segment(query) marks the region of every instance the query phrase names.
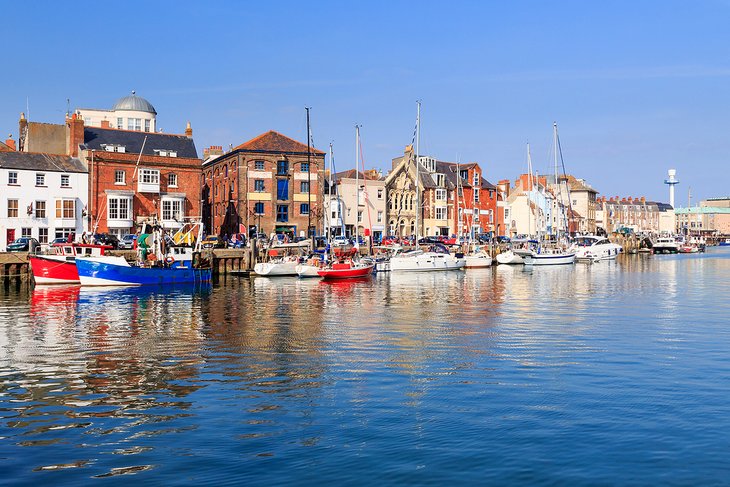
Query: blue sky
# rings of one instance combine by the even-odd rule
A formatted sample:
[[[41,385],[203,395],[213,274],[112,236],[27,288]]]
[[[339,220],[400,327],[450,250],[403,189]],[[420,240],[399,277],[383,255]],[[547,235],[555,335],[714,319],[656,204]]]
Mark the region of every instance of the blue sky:
[[[306,141],[305,106],[311,106],[314,144],[324,150],[333,141],[339,170],[354,165],[354,124],[360,124],[366,165],[386,170],[412,138],[417,99],[422,100],[422,152],[443,160],[479,161],[490,181],[515,177],[526,170],[525,143],[530,141],[535,169],[543,173],[549,170],[552,121],[558,122],[567,172],[586,179],[602,194],[669,200],[663,180],[669,167],[678,170],[677,206],[686,206],[688,188],[692,188],[692,200],[728,194],[728,149],[730,93],[730,2],[721,0],[691,1],[498,1],[240,2],[54,2],[18,4],[0,32],[5,54],[0,86],[0,129],[17,137],[17,118],[29,102],[31,120],[61,123],[69,97],[72,107],[106,108],[132,90],[151,101],[158,111],[158,127],[180,134],[190,119],[199,153],[209,145],[236,145],[270,129]]]

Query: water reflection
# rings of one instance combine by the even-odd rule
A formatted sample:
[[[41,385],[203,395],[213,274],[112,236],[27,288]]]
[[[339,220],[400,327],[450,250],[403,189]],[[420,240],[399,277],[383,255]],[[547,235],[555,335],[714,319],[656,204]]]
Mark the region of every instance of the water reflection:
[[[639,457],[643,463],[628,470],[643,483],[659,480],[647,466],[664,454],[663,469],[699,451],[691,460],[708,472],[725,456],[724,440],[695,434],[697,399],[708,405],[702,423],[730,433],[730,421],[721,414],[725,381],[730,372],[724,355],[730,340],[725,329],[728,305],[713,298],[728,293],[729,253],[711,252],[704,256],[621,256],[617,261],[530,269],[506,265],[463,272],[379,275],[369,279],[335,282],[289,278],[234,278],[206,291],[188,287],[93,289],[70,286],[12,290],[0,296],[0,456],[9,482],[88,483],[89,478],[133,475],[148,483],[251,481],[272,484],[295,482],[448,482],[478,483],[489,477],[502,484],[535,467],[555,483],[568,464],[592,475],[575,477],[580,482],[624,483],[631,478],[610,466]],[[662,452],[648,438],[662,438]],[[678,445],[693,445],[679,455]]]

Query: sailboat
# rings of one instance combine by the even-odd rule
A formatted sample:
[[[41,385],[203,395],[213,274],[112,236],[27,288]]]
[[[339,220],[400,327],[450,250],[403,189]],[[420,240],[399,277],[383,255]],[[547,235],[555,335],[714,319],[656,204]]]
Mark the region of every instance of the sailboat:
[[[463,257],[458,258],[450,253],[443,244],[432,244],[427,252],[419,248],[408,251],[397,250],[395,254],[389,259],[389,268],[391,272],[416,272],[435,271],[456,270],[464,268],[466,262]],[[419,156],[420,134],[420,102],[417,102],[416,145],[414,157],[416,168],[416,179],[415,183],[416,191],[415,242],[417,246],[420,238],[420,228],[419,219],[421,211],[420,166]]]
[[[528,190],[526,193],[527,197],[528,215],[528,230],[526,239],[516,239],[511,241],[509,249],[504,252],[499,253],[496,257],[498,264],[515,265],[521,265],[525,263],[523,257],[531,252],[530,246],[537,241],[531,240],[532,224],[533,215],[532,208],[532,199],[531,192],[533,189],[533,171],[531,158],[530,146],[528,142],[527,147]]]
[[[486,246],[474,242],[474,231],[472,226],[470,225],[469,237],[467,245],[467,252],[464,256],[465,264],[465,268],[483,268],[491,266],[492,262],[492,258]],[[459,219],[459,234],[463,234],[463,217],[465,213],[469,214],[473,214],[473,207],[470,212],[466,212],[466,203],[462,209],[461,205],[463,195],[463,185],[461,179],[459,165],[457,160],[457,202],[460,210]],[[462,197],[458,197],[460,193]],[[475,200],[472,205],[475,205]]]
[[[563,247],[557,244],[553,246],[544,246],[540,245],[536,250],[532,250],[528,253],[522,256],[526,265],[557,265],[574,264],[577,251],[569,248]],[[562,189],[560,189],[560,183],[558,169],[559,142],[557,124],[555,121],[553,127],[553,133],[555,180],[558,190],[560,199],[559,204],[564,210],[565,206],[562,203]],[[564,215],[563,221],[568,222],[567,215]],[[563,230],[567,234],[568,228]],[[565,172],[563,164],[563,174]],[[556,231],[556,237],[559,237]],[[568,201],[570,197],[568,193]]]

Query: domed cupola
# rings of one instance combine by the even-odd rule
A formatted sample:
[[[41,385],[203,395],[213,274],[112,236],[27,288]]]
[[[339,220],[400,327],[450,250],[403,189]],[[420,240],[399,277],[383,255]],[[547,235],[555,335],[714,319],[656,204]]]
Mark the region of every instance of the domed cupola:
[[[155,109],[150,102],[143,98],[136,95],[136,91],[132,91],[131,96],[127,96],[120,99],[116,102],[111,111],[135,111],[151,113],[156,115],[157,113]]]

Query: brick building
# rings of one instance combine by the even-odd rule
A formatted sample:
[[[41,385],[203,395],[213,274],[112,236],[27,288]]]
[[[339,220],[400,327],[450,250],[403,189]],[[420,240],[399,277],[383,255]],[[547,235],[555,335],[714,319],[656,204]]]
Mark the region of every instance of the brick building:
[[[321,227],[323,215],[322,194],[324,171],[324,153],[274,131],[269,131],[234,148],[228,152],[208,159],[203,167],[202,195],[203,203],[203,220],[208,233],[220,235],[238,233],[247,227],[250,232],[285,233],[294,236],[310,233]]]
[[[119,236],[135,231],[137,224],[150,219],[158,221],[167,229],[174,230],[181,227],[184,219],[200,219],[200,188],[202,168],[192,137],[192,129],[189,122],[184,135],[145,131],[134,122],[132,130],[119,129],[107,119],[94,120],[96,126],[86,126],[82,113],[96,113],[90,109],[82,109],[67,117],[64,124],[29,122],[22,113],[19,123],[18,151],[65,155],[79,158],[88,168],[88,204],[84,211],[89,229],[97,233],[108,232]],[[134,95],[119,100],[115,105],[113,115],[128,113],[135,119],[146,115],[150,120],[156,120],[156,111],[148,101]]]
[[[497,210],[497,202],[499,198],[496,187],[484,178],[482,169],[476,162],[462,165],[450,162],[439,161],[429,156],[418,156],[420,181],[416,185],[416,172],[415,159],[412,147],[407,146],[404,156],[392,159],[392,170],[384,181],[388,192],[388,230],[391,235],[407,236],[416,234],[415,226],[417,191],[420,191],[421,211],[419,215],[419,234],[427,236],[494,232],[499,233],[504,225]]]

